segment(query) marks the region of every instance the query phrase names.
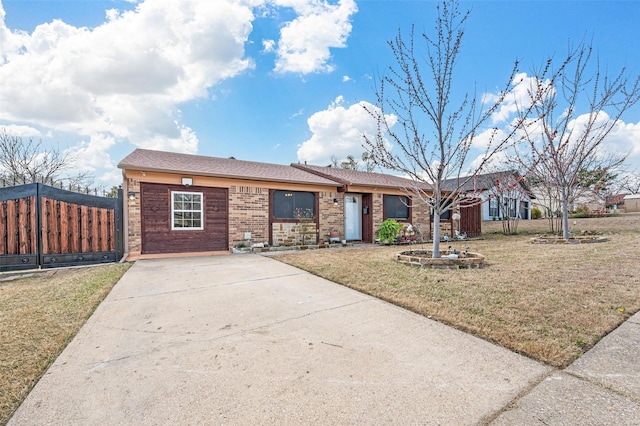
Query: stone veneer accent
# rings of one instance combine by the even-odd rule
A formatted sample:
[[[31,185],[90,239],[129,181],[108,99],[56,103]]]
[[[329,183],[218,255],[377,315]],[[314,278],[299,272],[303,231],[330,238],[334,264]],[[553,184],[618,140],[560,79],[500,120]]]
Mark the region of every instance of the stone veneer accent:
[[[251,232],[251,239],[250,243],[269,243],[269,188],[245,186],[231,186],[229,189],[229,216],[228,220],[229,232],[229,243],[230,249],[240,243],[247,243],[244,237],[245,232]]]
[[[307,245],[316,245],[316,239],[317,229],[315,223],[311,221],[302,221],[297,223],[287,222],[275,222],[272,224],[273,240],[273,245],[277,247],[282,246]]]

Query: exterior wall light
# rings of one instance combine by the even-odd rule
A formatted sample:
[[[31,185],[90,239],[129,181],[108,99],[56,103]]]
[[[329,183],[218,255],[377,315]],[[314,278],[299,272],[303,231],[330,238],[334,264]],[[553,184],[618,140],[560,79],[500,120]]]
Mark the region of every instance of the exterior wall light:
[[[334,198],[333,201],[334,206],[338,206],[339,203],[337,198]]]
[[[137,194],[133,191],[129,191],[128,194],[129,200],[135,200],[135,195]]]

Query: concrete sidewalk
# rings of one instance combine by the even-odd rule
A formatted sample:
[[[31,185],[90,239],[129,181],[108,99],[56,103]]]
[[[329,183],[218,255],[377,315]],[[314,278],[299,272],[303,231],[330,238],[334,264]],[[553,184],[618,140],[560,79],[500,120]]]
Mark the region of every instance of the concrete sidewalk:
[[[56,360],[9,422],[10,426],[38,424],[108,425],[207,424],[444,424],[637,424],[640,417],[640,365],[638,357],[640,319],[638,315],[605,339],[598,346],[562,373],[505,349],[410,312],[260,255],[243,255],[138,261],[125,275],[61,355]]]
[[[640,425],[640,311],[603,339],[592,349],[563,371],[555,371],[537,386],[505,410],[492,425],[501,425]]]

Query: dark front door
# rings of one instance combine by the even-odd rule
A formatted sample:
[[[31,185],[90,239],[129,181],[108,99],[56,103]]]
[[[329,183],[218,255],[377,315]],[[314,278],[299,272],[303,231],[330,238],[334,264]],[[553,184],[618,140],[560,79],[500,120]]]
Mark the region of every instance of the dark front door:
[[[368,193],[366,194],[362,194],[362,242],[373,243],[373,226],[372,203],[373,199],[372,194]]]

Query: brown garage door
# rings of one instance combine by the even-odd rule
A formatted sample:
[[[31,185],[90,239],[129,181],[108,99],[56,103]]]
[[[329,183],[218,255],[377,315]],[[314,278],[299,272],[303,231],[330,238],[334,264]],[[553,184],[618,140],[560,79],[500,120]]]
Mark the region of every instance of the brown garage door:
[[[141,183],[142,233],[142,254],[149,254],[191,252],[216,251],[228,251],[228,196],[227,189],[221,188],[195,187],[186,187],[179,185],[173,185]]]

